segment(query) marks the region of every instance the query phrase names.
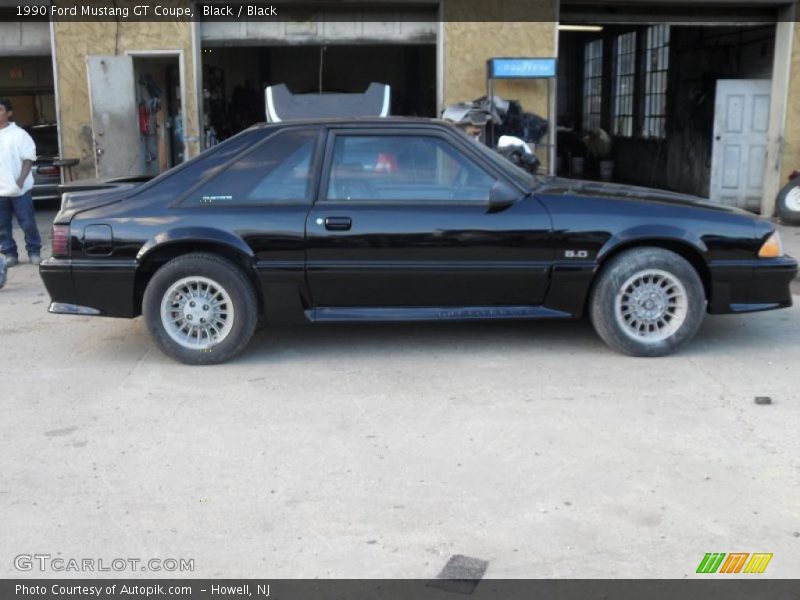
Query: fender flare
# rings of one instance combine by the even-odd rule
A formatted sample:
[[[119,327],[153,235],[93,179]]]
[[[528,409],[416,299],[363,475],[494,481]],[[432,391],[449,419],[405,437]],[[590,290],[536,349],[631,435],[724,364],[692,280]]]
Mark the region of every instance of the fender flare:
[[[178,228],[159,233],[149,239],[139,250],[136,256],[136,261],[139,265],[156,250],[182,242],[205,243],[211,243],[225,246],[245,256],[251,260],[255,261],[255,256],[251,248],[240,238],[228,232],[208,227],[192,227],[190,228]]]
[[[617,232],[606,241],[597,253],[596,260],[598,266],[611,254],[621,248],[634,245],[645,245],[650,242],[656,245],[660,242],[683,245],[690,248],[700,255],[707,264],[709,249],[700,236],[688,230],[668,224],[650,225],[638,225]]]

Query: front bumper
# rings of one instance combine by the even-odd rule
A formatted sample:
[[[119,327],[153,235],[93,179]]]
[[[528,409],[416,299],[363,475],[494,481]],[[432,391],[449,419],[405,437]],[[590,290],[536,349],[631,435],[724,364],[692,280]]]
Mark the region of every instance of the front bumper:
[[[798,261],[791,257],[784,256],[779,258],[767,259],[756,259],[748,261],[722,261],[711,263],[709,267],[711,274],[711,294],[709,300],[709,313],[720,314],[751,312],[792,307],[791,281],[798,275]]]
[[[129,318],[138,316],[139,311],[135,298],[135,284],[136,262],[127,260],[76,260],[49,258],[41,263],[39,269],[41,277],[52,301],[49,311],[58,314],[98,315],[103,316]]]

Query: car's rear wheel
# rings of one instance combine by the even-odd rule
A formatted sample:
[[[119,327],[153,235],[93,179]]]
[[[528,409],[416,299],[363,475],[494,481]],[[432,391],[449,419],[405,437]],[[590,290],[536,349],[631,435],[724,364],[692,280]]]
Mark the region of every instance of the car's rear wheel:
[[[667,355],[692,338],[697,331],[704,317],[706,300],[702,281],[693,266],[680,255],[661,248],[636,248],[624,252],[615,257],[602,270],[591,295],[590,316],[597,333],[609,346],[628,355],[650,357]]]
[[[156,344],[164,354],[185,363],[194,365],[215,364],[227,361],[241,352],[252,337],[258,318],[256,295],[250,282],[238,266],[225,258],[213,254],[195,253],[181,256],[168,262],[155,273],[145,291],[142,308],[147,326]]]

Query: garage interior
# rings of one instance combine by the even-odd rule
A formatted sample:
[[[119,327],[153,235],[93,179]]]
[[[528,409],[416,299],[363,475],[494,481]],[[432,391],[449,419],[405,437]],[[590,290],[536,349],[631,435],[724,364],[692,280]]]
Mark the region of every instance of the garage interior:
[[[9,98],[14,106],[14,118],[19,126],[28,127],[55,124],[57,119],[52,60],[48,22],[38,19],[23,23],[14,21],[12,7],[0,7],[0,97]]]
[[[599,127],[611,136],[610,160],[614,162],[611,181],[660,188],[715,199],[757,211],[760,199],[754,195],[741,199],[720,199],[712,185],[712,157],[714,152],[716,95],[718,80],[771,80],[773,70],[776,29],[773,23],[687,25],[639,22],[634,24],[588,23],[582,19],[574,24],[566,22],[559,33],[558,112],[558,171],[560,175],[601,179],[599,159],[586,150],[585,135]],[[753,177],[760,177],[761,162],[753,163]],[[583,173],[576,172],[580,167],[572,157],[584,158]],[[766,146],[757,161],[766,160]],[[766,111],[764,129],[765,138],[769,115]]]
[[[266,86],[284,83],[292,93],[363,93],[372,81],[391,85],[391,111],[393,115],[436,117],[436,44],[347,44],[238,47],[204,46],[202,54],[204,98],[204,112],[217,137],[221,141],[251,125],[265,120],[264,90]]]
[[[139,113],[139,123],[142,164],[142,174],[156,175],[184,161],[183,126],[183,115],[181,101],[181,88],[179,66],[179,59],[175,56],[134,56],[133,61],[134,79],[136,99]]]
[[[772,73],[775,26],[672,26],[665,37],[666,52],[646,63],[644,44],[651,26],[603,26],[603,32],[560,32],[558,117],[560,128],[560,173],[569,174],[571,157],[581,153],[583,144],[576,139],[597,125],[612,135],[613,181],[652,186],[707,197],[710,193],[716,81],[720,79],[770,79]],[[620,68],[627,69],[627,75],[615,73],[616,59],[626,42],[635,42],[624,49],[637,57]],[[646,76],[653,77],[654,101],[649,107],[640,89],[647,85]],[[597,95],[597,90],[588,87],[594,73],[599,73],[599,102],[592,103],[586,96]],[[583,176],[598,177],[597,165],[587,160]],[[586,56],[596,49],[601,55],[598,66],[587,65]]]
[[[400,9],[379,3],[328,4],[312,9],[301,7],[283,15],[283,20],[255,20],[247,22],[233,22],[206,20],[200,22],[204,137],[203,144],[206,148],[253,124],[266,120],[264,93],[266,86],[285,84],[292,93],[363,93],[372,82],[391,85],[391,115],[433,117],[437,115],[437,55],[439,6],[437,0],[420,0]]]
[[[35,125],[54,124],[56,119],[55,99],[51,56],[0,56],[1,67],[0,72],[0,96],[10,99],[14,107],[14,119],[20,127],[30,127]]]

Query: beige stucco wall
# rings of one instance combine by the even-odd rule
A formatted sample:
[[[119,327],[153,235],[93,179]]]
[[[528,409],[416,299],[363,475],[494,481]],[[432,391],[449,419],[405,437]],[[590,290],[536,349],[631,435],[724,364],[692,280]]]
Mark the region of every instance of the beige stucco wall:
[[[60,118],[63,156],[80,158],[81,162],[75,173],[77,178],[94,177],[95,169],[86,64],[86,55],[124,55],[126,51],[159,50],[184,50],[184,76],[185,87],[182,91],[183,107],[187,119],[185,137],[198,136],[197,99],[195,89],[191,28],[191,23],[171,22],[137,23],[133,22],[54,22],[54,30]],[[199,150],[198,143],[187,144],[188,157],[194,156]]]
[[[64,156],[79,157],[82,161],[76,176],[89,177],[95,175],[85,56],[121,53],[132,50],[184,50],[184,88],[182,93],[187,121],[186,137],[199,139],[199,130],[194,61],[190,23],[126,23],[56,22],[54,26],[60,118]],[[443,0],[443,68],[442,87],[444,104],[474,99],[485,93],[485,62],[491,56],[524,56],[547,57],[556,55],[557,38],[556,10],[554,0]],[[800,22],[795,27],[783,154],[781,161],[781,180],[785,181],[789,172],[800,167],[800,103],[792,100],[800,97]],[[545,81],[498,81],[495,91],[504,98],[520,100],[527,111],[547,114]],[[198,141],[187,145],[188,157],[200,151]]]
[[[557,37],[556,9],[554,0],[443,0],[444,23],[443,32],[443,105],[472,100],[486,93],[486,62],[488,58],[505,56],[556,57]],[[547,112],[547,80],[506,80],[495,82],[495,93],[505,99],[519,100],[525,110],[545,116]]]

